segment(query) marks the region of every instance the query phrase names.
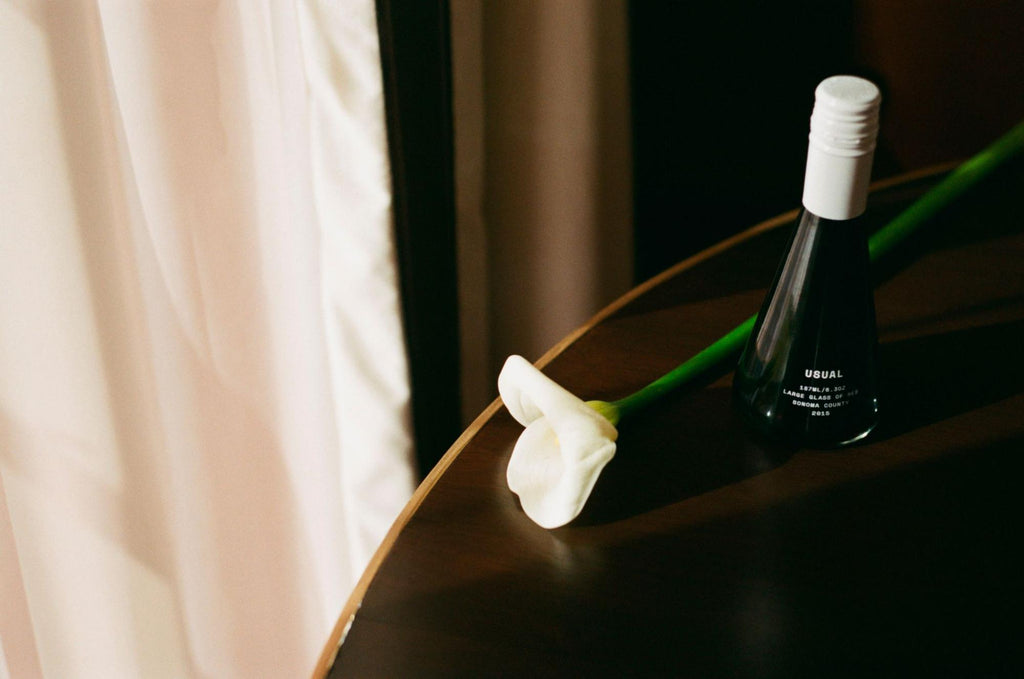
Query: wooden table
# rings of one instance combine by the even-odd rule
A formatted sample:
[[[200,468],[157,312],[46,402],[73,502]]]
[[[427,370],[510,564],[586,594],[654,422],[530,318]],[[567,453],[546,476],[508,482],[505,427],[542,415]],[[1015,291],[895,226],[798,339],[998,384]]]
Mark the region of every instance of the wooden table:
[[[537,527],[523,514],[504,481],[506,463],[521,428],[497,401],[465,432],[418,491],[378,553],[342,615],[317,672],[327,673],[339,638],[344,637],[329,677],[820,676],[1024,676],[1024,575],[1019,549],[1024,533],[1024,168],[1015,162],[933,222],[916,246],[920,257],[900,257],[877,270],[883,421],[865,445],[834,452],[772,450],[747,439],[731,412],[729,374],[702,388],[674,395],[621,428],[617,456],[606,469],[582,517],[554,532]],[[790,212],[682,263],[609,307],[538,362],[552,377],[583,398],[615,399],[631,392],[706,346],[757,310],[783,249]],[[880,225],[936,181],[933,172],[879,185],[870,201],[873,222]]]

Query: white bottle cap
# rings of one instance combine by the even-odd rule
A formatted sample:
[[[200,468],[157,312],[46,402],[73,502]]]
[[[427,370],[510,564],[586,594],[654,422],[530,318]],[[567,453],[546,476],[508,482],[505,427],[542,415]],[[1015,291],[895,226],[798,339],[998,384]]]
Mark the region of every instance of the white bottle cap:
[[[833,76],[821,82],[815,92],[815,103],[810,122],[809,145],[802,202],[806,209],[817,216],[833,220],[848,220],[859,216],[865,210],[872,163],[878,128],[878,114],[881,98],[879,88],[869,81],[855,76]]]

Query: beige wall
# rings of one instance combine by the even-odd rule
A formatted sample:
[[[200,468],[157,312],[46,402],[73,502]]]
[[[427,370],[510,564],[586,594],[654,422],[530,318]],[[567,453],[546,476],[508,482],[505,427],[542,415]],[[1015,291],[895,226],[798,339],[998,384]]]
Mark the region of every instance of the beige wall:
[[[452,26],[460,294],[462,328],[464,417],[468,420],[494,397],[496,375],[507,354],[517,353],[533,360],[630,286],[632,275],[632,202],[626,2],[592,0],[485,2],[478,0],[452,0]]]

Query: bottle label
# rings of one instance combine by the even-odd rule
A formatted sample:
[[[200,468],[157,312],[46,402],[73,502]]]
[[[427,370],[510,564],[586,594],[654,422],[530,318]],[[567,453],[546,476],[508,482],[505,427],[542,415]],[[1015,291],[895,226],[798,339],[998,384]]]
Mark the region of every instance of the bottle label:
[[[830,417],[837,409],[846,408],[859,393],[859,389],[853,387],[847,382],[842,369],[831,369],[805,369],[803,373],[804,378],[801,383],[792,388],[783,388],[783,394],[790,399],[791,404],[796,407],[808,409],[810,415],[818,417]]]

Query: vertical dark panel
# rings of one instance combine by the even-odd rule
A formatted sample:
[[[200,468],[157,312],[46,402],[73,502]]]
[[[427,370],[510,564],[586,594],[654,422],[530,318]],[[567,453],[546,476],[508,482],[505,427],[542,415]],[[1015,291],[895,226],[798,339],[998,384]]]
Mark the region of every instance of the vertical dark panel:
[[[433,467],[460,432],[459,357],[454,220],[453,139],[452,127],[448,3],[444,0],[376,0],[380,36],[389,146],[393,182],[395,227],[407,348],[411,367],[413,421],[418,463],[422,476]]]

